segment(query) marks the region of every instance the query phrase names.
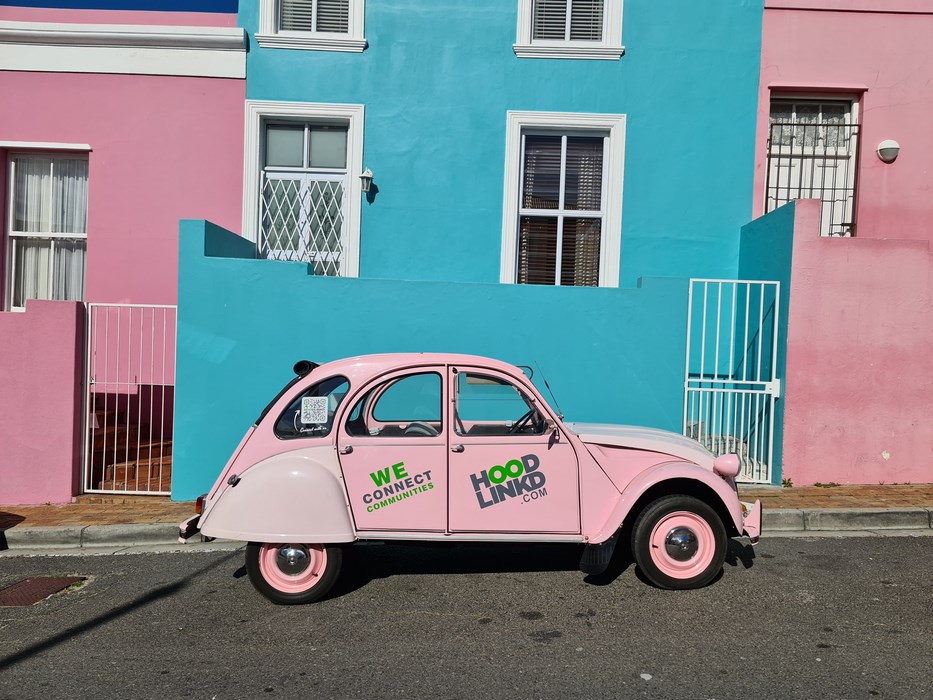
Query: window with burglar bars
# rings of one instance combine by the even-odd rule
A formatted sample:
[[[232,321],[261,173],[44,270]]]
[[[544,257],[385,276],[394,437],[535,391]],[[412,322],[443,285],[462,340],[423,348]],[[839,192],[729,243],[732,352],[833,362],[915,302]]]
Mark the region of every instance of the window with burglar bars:
[[[517,283],[577,286],[598,286],[600,278],[601,241],[604,216],[603,197],[605,136],[573,133],[522,133],[522,170],[518,230]]]
[[[769,212],[788,202],[801,198],[821,200],[821,236],[851,236],[855,234],[859,125],[853,117],[853,102],[776,99],[771,102],[769,125],[767,178],[765,211]]]
[[[12,155],[9,161],[9,209],[8,228],[10,277],[7,298],[11,309],[24,308],[27,299],[66,300],[83,300],[85,289],[85,261],[87,230],[87,212],[88,160],[86,156],[30,155]]]
[[[261,256],[271,259],[310,262],[316,275],[337,276],[344,274],[342,263],[346,249],[345,230],[345,196],[347,189],[347,125],[306,123],[302,124],[265,124],[265,164],[262,171],[260,214],[261,225],[259,245]]]

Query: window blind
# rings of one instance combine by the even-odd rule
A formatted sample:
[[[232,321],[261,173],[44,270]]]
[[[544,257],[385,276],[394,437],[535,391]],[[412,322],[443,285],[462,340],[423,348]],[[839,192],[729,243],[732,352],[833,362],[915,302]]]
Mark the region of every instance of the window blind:
[[[524,136],[523,175],[518,237],[518,259],[517,282],[527,284],[555,284],[575,286],[597,286],[599,281],[602,217],[602,197],[605,136],[538,135],[528,134]]]
[[[309,31],[345,34],[349,32],[349,0],[280,0],[280,8],[279,29],[285,31]]]
[[[598,41],[602,40],[604,0],[534,0],[532,35],[532,40],[573,41]]]

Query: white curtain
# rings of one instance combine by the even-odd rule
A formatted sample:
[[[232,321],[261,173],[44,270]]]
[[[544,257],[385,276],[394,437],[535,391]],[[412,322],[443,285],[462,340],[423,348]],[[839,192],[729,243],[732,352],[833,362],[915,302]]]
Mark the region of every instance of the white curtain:
[[[81,239],[71,241],[65,240],[56,241],[54,245],[54,267],[52,298],[58,300],[69,300],[78,301],[83,300],[85,287],[85,259],[86,241]]]
[[[15,173],[14,196],[14,214],[13,231],[26,233],[51,232],[52,175],[52,159],[48,158],[17,157],[13,159]]]
[[[27,299],[49,299],[49,293],[50,253],[51,241],[25,238],[15,238],[14,243],[14,265],[15,275],[13,283],[13,306],[20,307],[24,306]]]
[[[13,158],[14,168],[13,226],[12,230],[14,265],[13,306],[23,306],[28,299],[82,300],[84,296],[86,238],[74,236],[87,233],[87,195],[88,163],[86,159],[18,156]]]
[[[52,232],[58,233],[79,234],[86,234],[87,212],[87,192],[88,164],[87,160],[65,159],[56,159],[53,164],[52,201],[51,209],[52,221]]]

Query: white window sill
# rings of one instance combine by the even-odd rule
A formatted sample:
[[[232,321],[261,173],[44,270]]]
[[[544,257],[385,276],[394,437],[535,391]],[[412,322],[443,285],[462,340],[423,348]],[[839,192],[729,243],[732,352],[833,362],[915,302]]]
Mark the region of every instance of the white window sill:
[[[624,53],[624,47],[619,45],[615,46],[592,46],[568,44],[564,45],[518,44],[514,44],[513,49],[516,56],[522,58],[569,59],[619,60]]]
[[[267,48],[277,48],[307,50],[351,52],[361,52],[367,48],[367,42],[365,38],[357,38],[314,35],[303,36],[299,34],[261,34],[257,33],[255,37],[260,47]]]

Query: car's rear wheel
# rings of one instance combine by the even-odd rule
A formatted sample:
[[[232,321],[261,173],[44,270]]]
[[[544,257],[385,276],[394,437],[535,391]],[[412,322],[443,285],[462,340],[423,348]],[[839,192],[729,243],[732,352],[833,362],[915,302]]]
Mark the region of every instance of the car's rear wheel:
[[[314,602],[328,593],[338,577],[342,562],[342,551],[341,547],[318,544],[251,543],[246,548],[246,567],[251,581],[256,589],[275,604],[300,604]]]
[[[672,495],[657,499],[646,507],[638,517],[634,525],[632,547],[635,560],[644,576],[657,587],[668,589],[689,589],[702,587],[711,582],[721,571],[726,554],[727,538],[725,528],[719,516],[710,506],[696,498],[684,495]]]

